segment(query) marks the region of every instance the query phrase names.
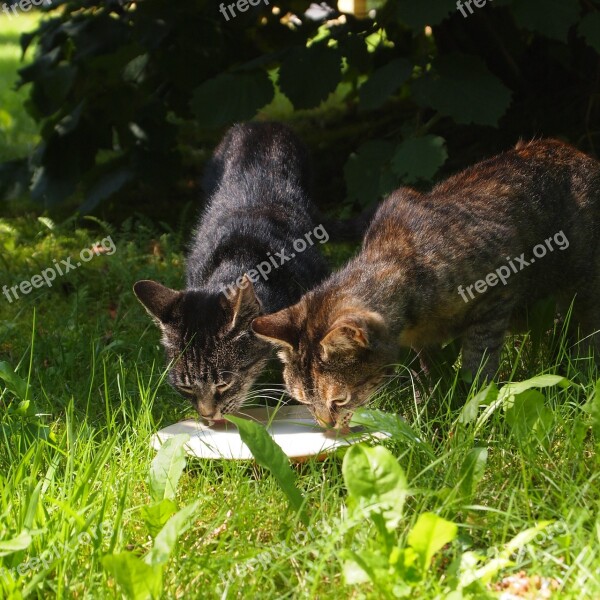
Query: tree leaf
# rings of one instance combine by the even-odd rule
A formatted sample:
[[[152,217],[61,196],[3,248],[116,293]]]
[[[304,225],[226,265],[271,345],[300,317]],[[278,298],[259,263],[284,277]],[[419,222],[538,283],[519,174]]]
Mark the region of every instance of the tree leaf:
[[[596,50],[596,52],[600,53],[600,12],[590,12],[580,22],[578,29],[579,34],[582,35],[587,43]]]
[[[550,38],[566,42],[569,30],[579,19],[580,5],[578,0],[515,0],[512,11],[518,24],[526,29],[540,33]]]
[[[348,197],[352,201],[357,200],[363,207],[376,202],[384,195],[393,190],[396,182],[390,180],[391,169],[389,163],[395,147],[394,143],[384,140],[370,140],[359,147],[356,152],[350,155],[344,167],[344,173]]]
[[[420,560],[421,575],[424,576],[431,563],[433,556],[444,546],[456,538],[458,530],[457,526],[453,523],[444,519],[433,513],[423,513],[419,517],[416,523],[408,535],[408,543],[418,555]]]
[[[84,201],[79,210],[84,214],[93,210],[99,204],[123,188],[126,184],[134,179],[134,172],[127,166],[122,166],[113,171],[108,172],[99,179],[87,193]]]
[[[149,565],[141,559],[129,552],[106,555],[102,560],[103,566],[114,578],[128,600],[141,600],[156,599],[162,597],[162,567]]]
[[[362,508],[382,514],[388,530],[395,528],[402,517],[402,512],[405,500],[409,490],[405,474],[392,453],[382,446],[368,447],[361,443],[350,448],[344,457],[342,468],[343,477],[350,496]]]
[[[427,2],[418,2],[414,0],[397,0],[397,13],[400,20],[416,31],[420,31],[427,25],[431,26],[439,24],[443,20],[452,12],[456,10],[456,2],[453,0],[427,0]]]
[[[332,48],[322,44],[314,44],[308,48],[295,47],[290,50],[286,55],[279,70],[278,85],[296,109],[307,109],[319,106],[334,91],[341,80],[341,54],[336,48]]]
[[[374,71],[364,84],[359,89],[360,108],[367,110],[379,108],[392,95],[408,80],[412,72],[412,65],[404,58],[397,58],[384,66]]]
[[[260,69],[252,71],[240,71],[233,73],[223,73],[201,84],[194,91],[191,106],[200,127],[215,128],[237,121],[247,120],[253,118],[258,110],[270,102],[274,96],[274,90],[273,85],[266,71]]]
[[[430,181],[442,165],[446,162],[448,155],[444,138],[432,135],[427,135],[423,137],[405,140],[398,145],[392,159],[392,170],[407,183],[414,183],[420,180]]]
[[[309,521],[304,509],[304,497],[296,485],[296,476],[289,463],[289,459],[267,431],[264,426],[254,421],[228,415],[225,418],[234,424],[238,429],[243,442],[248,446],[258,464],[270,470],[288,499],[294,510],[298,512],[302,522],[308,527]]]
[[[159,502],[164,499],[171,499],[175,497],[177,486],[186,464],[185,451],[184,445],[188,442],[190,438],[188,434],[180,434],[166,440],[151,463],[148,480],[150,490],[150,494],[154,502]]]
[[[439,58],[435,63],[436,76],[430,74],[413,83],[412,87],[416,101],[423,106],[432,108],[444,115],[451,117],[459,124],[475,124],[497,126],[499,120],[511,104],[511,91],[487,69],[486,65],[479,57],[457,53],[453,53]]]

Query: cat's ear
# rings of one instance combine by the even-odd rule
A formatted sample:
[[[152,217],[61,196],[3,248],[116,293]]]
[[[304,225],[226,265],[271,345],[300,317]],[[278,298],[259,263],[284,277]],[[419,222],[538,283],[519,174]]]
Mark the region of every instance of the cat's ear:
[[[241,283],[237,287],[236,293],[230,301],[233,312],[230,328],[232,329],[240,325],[246,325],[261,313],[261,304],[256,294],[252,283],[247,274],[243,275]]]
[[[369,311],[361,311],[345,315],[337,319],[321,341],[320,343],[323,353],[324,360],[335,354],[352,352],[370,347],[376,334],[381,331],[385,326],[384,319],[380,314]]]
[[[172,313],[173,306],[181,296],[182,292],[175,291],[157,282],[149,280],[143,280],[135,283],[133,287],[134,292],[138,299],[146,309],[151,316],[160,323],[166,323],[169,317]]]
[[[292,349],[296,345],[298,334],[291,320],[291,315],[289,309],[285,309],[273,314],[259,317],[253,320],[252,325],[252,329],[258,337],[277,346]]]

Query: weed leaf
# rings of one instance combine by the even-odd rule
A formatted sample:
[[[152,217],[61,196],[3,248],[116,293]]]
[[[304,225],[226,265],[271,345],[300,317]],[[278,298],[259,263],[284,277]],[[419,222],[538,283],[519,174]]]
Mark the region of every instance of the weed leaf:
[[[350,496],[358,505],[370,512],[379,512],[383,516],[387,529],[391,531],[396,527],[401,518],[405,499],[409,491],[405,473],[391,452],[382,446],[370,447],[360,444],[350,448],[344,457],[342,469],[344,480]]]
[[[144,600],[160,598],[162,593],[162,568],[146,564],[143,560],[129,552],[104,556],[102,562],[104,567],[110,573],[121,588],[123,593],[128,600]]]
[[[193,516],[197,513],[199,507],[200,501],[198,500],[185,507],[171,517],[157,535],[152,548],[145,558],[146,564],[154,566],[164,565],[167,561],[174,548],[178,538],[191,525]]]
[[[419,517],[416,523],[408,535],[408,543],[418,556],[419,560],[421,575],[423,578],[429,568],[433,557],[442,547],[454,540],[457,534],[458,530],[457,526],[453,523],[444,519],[433,513],[423,513]]]
[[[7,362],[0,362],[0,378],[5,382],[7,389],[13,393],[19,400],[25,400],[26,396],[27,386],[26,382],[18,376]]]
[[[189,435],[185,434],[180,434],[166,440],[159,450],[151,465],[148,482],[150,489],[150,494],[154,502],[159,502],[164,499],[170,499],[174,498],[179,480],[186,464],[184,445],[190,440]]]
[[[309,522],[308,517],[303,509],[304,497],[297,487],[295,474],[290,466],[288,458],[280,447],[273,439],[262,425],[254,421],[228,415],[226,419],[233,423],[238,429],[243,442],[247,445],[259,465],[270,470],[288,499],[294,510],[298,512],[303,523],[308,526]]]
[[[144,506],[141,509],[141,515],[149,531],[150,535],[154,538],[164,526],[171,516],[177,512],[177,506],[173,500],[166,498],[159,502]]]

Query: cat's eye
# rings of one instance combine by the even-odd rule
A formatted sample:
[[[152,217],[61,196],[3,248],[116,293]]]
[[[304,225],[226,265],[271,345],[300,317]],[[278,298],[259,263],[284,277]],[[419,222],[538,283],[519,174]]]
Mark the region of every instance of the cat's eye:
[[[217,391],[221,392],[221,393],[225,391],[230,388],[233,382],[232,380],[230,381],[220,381],[220,382],[216,384],[216,387]]]

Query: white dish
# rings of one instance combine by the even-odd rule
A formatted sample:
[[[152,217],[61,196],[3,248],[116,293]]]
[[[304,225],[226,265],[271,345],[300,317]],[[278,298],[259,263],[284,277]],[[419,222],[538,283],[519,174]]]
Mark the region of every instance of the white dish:
[[[280,406],[278,407],[249,408],[234,416],[253,419],[266,425],[269,433],[287,456],[296,460],[300,460],[313,456],[323,457],[327,453],[337,448],[350,445],[371,437],[381,438],[388,437],[385,433],[369,434],[352,432],[347,435],[332,435],[316,425],[308,409],[303,406]],[[254,458],[249,448],[243,443],[236,427],[228,422],[210,427],[199,420],[190,419],[168,426],[152,436],[151,444],[154,449],[158,449],[169,438],[179,434],[190,434],[190,441],[185,445],[188,455],[200,458],[246,460]]]

